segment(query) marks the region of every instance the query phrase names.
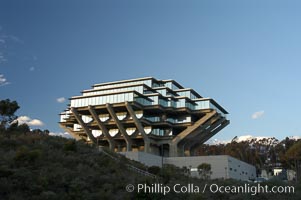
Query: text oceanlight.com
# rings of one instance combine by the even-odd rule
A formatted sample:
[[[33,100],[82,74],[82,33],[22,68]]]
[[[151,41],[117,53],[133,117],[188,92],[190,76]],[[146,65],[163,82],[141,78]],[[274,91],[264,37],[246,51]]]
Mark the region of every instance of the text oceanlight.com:
[[[275,186],[261,185],[260,183],[256,184],[247,184],[231,186],[228,185],[226,186],[215,184],[205,184],[201,186],[193,184],[189,184],[185,185],[177,184],[170,186],[158,183],[154,184],[138,184],[135,186],[129,183],[126,187],[126,191],[129,192],[146,193],[157,194],[161,194],[165,195],[172,192],[177,193],[188,193],[195,194],[208,192],[215,193],[241,194],[245,193],[249,194],[254,195],[261,193],[270,193],[274,194],[281,193],[294,193],[295,191],[294,186]]]

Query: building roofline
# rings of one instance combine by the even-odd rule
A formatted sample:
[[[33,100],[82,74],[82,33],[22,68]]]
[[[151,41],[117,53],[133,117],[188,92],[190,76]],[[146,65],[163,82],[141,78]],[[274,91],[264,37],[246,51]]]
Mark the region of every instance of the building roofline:
[[[132,87],[137,86],[143,86],[147,88],[148,89],[154,89],[152,88],[147,85],[143,83],[137,83],[137,84],[122,86],[117,86],[113,88],[107,88],[99,89],[95,89],[91,88],[93,89],[82,90],[81,93],[84,93],[96,91],[102,91],[115,89],[124,88]]]
[[[141,96],[145,96],[145,95],[140,93],[135,90],[131,90],[127,91],[121,91],[109,93],[99,94],[92,95],[82,96],[74,96],[68,99],[70,100],[77,99],[81,99],[93,97],[104,96],[119,94],[126,93],[135,93]]]
[[[193,89],[191,88],[182,88],[184,89],[173,90],[174,92],[183,91],[188,91],[189,90],[190,91],[199,98],[203,98],[200,94]]]
[[[108,82],[96,84],[95,84],[91,87],[106,86],[104,85],[116,84],[120,83],[131,82],[145,80],[153,80],[157,81],[158,80],[152,77],[144,77],[142,78],[131,79],[116,81]]]
[[[196,99],[192,99],[192,101],[203,101],[208,100],[215,106],[225,114],[229,114],[226,110],[213,99],[209,97],[207,98],[202,98]]]
[[[179,89],[184,89],[184,87],[176,81],[172,79],[168,79],[164,80],[160,80],[163,82],[171,82],[176,85]]]

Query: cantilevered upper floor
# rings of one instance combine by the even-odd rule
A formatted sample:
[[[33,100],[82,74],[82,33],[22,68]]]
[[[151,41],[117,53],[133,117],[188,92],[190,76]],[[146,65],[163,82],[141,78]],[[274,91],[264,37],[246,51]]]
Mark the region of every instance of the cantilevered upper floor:
[[[169,155],[176,155],[183,154],[188,151],[186,147],[189,147],[189,155],[191,152],[191,148],[207,140],[229,123],[226,117],[227,111],[213,99],[203,97],[193,89],[185,88],[174,80],[158,80],[152,77],[143,78],[96,84],[90,89],[82,91],[80,96],[74,96],[70,98],[70,105],[65,111],[61,113],[60,125],[76,138],[98,143],[102,145],[107,145],[111,148],[117,151],[141,150],[158,154],[164,154],[165,148]],[[161,144],[163,149],[159,150]]]
[[[183,88],[180,84],[173,80],[158,80],[151,77],[144,78],[113,82],[93,85],[91,90],[83,90],[81,96],[75,96],[70,98],[71,102],[71,107],[84,107],[90,105],[104,105],[108,103],[112,104],[126,102],[124,101],[132,102],[136,102],[144,106],[158,105],[169,108],[188,108],[192,110],[208,109],[209,108],[217,109],[222,114],[228,114],[226,110],[212,99],[210,98],[204,98],[191,88]]]

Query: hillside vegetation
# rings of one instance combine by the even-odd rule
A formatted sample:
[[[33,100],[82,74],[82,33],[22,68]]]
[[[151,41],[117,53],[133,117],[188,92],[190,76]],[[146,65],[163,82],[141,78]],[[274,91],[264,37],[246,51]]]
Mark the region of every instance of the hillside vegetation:
[[[188,191],[180,193],[171,192],[165,195],[158,191],[137,192],[137,184],[145,184],[149,186],[158,185],[172,187],[177,184],[181,186],[194,185],[201,188],[205,185],[215,184],[221,186],[240,186],[246,184],[253,186],[254,184],[232,180],[208,180],[208,173],[203,174],[203,179],[198,179],[189,177],[189,171],[186,167],[181,169],[171,165],[166,165],[161,169],[154,166],[148,168],[142,164],[137,162],[131,161],[116,153],[106,150],[100,151],[97,147],[86,144],[84,141],[77,141],[60,137],[48,136],[49,130],[30,130],[27,124],[19,124],[14,113],[19,107],[16,102],[8,99],[0,101],[0,200],[91,200],[120,199],[170,199],[174,200],[181,199],[220,199],[224,200],[245,199],[253,199],[257,200],[266,199],[288,199],[297,200],[301,199],[301,184],[300,183],[286,183],[280,180],[274,180],[263,183],[261,185],[276,186],[284,186],[291,184],[295,187],[295,194],[271,194],[261,193],[256,195],[237,193],[213,193],[208,190],[192,193]],[[286,156],[289,162],[299,160],[300,150],[300,142],[291,146]],[[157,175],[157,179],[142,175],[133,169],[149,170],[147,171]],[[126,186],[131,183],[136,189],[132,192],[126,192]],[[205,169],[210,173],[210,166],[200,163],[200,169]],[[235,145],[235,148],[241,148],[240,145]],[[236,150],[242,152],[242,148]]]
[[[13,135],[5,136],[0,134],[0,199],[109,199],[117,199],[121,197],[124,199],[130,199],[132,194],[126,192],[124,188],[128,183],[145,182],[146,178],[133,172],[128,170],[125,166],[125,162],[117,162],[105,155],[101,154],[94,148],[87,145],[82,142],[77,142],[70,140],[64,138],[32,133]]]
[[[239,185],[243,183],[232,180],[202,180],[189,178],[183,169],[168,165],[157,172],[159,179],[154,179],[143,176],[133,171],[128,169],[127,164],[146,169],[143,165],[130,161],[119,155],[117,161],[103,153],[99,152],[96,148],[79,141],[72,140],[60,137],[49,136],[43,133],[27,132],[29,133],[8,133],[0,135],[0,199],[71,199],[159,199],[210,199],[214,198],[221,199],[233,199],[233,194],[213,194],[208,191],[204,194],[179,194],[171,193],[164,196],[161,194],[139,194],[135,191],[131,193],[126,192],[125,188],[128,183],[135,185],[139,183],[145,183],[149,185],[156,183],[160,183],[168,185],[172,187],[175,184],[187,185],[187,183],[192,183],[198,186],[215,183],[221,185]],[[255,199],[277,199],[275,195],[262,194],[254,196],[247,194],[235,194],[238,198]],[[296,195],[280,195],[278,199],[298,199]],[[282,182],[276,181],[267,184],[283,185]],[[150,170],[155,173],[154,167]],[[110,152],[113,156],[116,153]]]

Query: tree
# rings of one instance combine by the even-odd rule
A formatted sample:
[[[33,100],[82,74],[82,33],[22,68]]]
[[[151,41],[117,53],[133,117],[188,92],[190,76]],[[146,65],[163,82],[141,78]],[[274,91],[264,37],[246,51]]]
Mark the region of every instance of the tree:
[[[297,142],[288,149],[285,155],[286,158],[288,162],[292,167],[293,168],[295,168],[297,176],[297,180],[300,180],[301,178],[301,159],[301,140],[300,140]]]
[[[211,169],[211,165],[207,163],[203,163],[201,164],[197,167],[198,169],[199,174],[201,178],[202,179],[206,180],[210,179],[211,173],[212,175]]]
[[[183,173],[187,176],[189,177],[191,174],[191,166],[190,168],[185,166],[181,169],[183,169]]]
[[[43,131],[40,129],[35,129],[31,131],[33,132],[31,133],[38,134],[43,134]]]
[[[1,100],[0,103],[0,131],[3,130],[5,130],[9,124],[10,123],[18,117],[16,115],[15,117],[15,112],[20,108],[17,102],[15,101],[11,101],[8,99],[4,100]]]
[[[42,132],[46,135],[49,135],[50,131],[47,129],[46,129]]]
[[[18,131],[22,133],[26,133],[30,132],[30,130],[29,126],[25,123],[18,126]]]

